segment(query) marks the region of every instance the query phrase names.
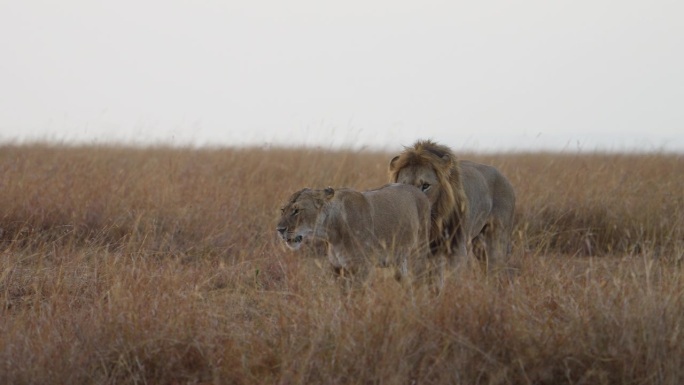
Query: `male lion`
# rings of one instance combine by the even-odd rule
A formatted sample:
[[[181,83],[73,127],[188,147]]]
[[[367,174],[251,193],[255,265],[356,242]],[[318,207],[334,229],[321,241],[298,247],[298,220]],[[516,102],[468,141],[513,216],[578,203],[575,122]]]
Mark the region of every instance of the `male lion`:
[[[501,267],[509,251],[515,204],[515,193],[509,181],[493,167],[468,161],[458,160],[449,147],[427,140],[417,142],[392,159],[389,165],[389,178],[391,182],[410,184],[422,190],[430,200],[432,221],[430,232],[430,246],[433,254],[446,257],[452,266],[467,256],[468,250],[472,250],[477,257],[486,264],[487,271]]]
[[[414,276],[422,276],[428,254],[430,210],[429,202],[424,193],[414,187],[403,184],[390,184],[377,189],[362,192],[346,189],[327,188],[322,190],[303,189],[293,194],[282,209],[282,214],[277,226],[277,233],[290,249],[297,250],[305,240],[317,238],[327,243],[327,256],[334,272],[344,278],[352,278],[355,285],[364,281],[374,266],[394,267],[396,280],[407,276],[410,268]]]

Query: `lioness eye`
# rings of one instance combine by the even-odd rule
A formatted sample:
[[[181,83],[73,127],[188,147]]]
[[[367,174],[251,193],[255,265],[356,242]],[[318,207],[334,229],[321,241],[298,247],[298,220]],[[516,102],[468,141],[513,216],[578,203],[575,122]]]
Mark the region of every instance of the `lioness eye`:
[[[421,188],[422,191],[426,191],[428,188],[429,190],[430,184],[428,183],[423,183],[421,187]]]
[[[292,213],[292,216],[295,216],[299,214],[300,210],[298,209],[294,209]]]

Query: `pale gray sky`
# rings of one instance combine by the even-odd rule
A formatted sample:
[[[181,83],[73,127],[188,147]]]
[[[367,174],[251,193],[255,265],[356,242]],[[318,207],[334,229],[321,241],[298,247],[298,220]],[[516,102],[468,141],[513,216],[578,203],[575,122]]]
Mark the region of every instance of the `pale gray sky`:
[[[684,150],[684,2],[677,0],[506,1],[302,0],[186,1],[0,0],[0,142],[34,140],[94,143],[107,141],[184,144],[301,144],[329,146],[345,145],[396,148],[427,136],[460,149],[488,150],[513,149]]]

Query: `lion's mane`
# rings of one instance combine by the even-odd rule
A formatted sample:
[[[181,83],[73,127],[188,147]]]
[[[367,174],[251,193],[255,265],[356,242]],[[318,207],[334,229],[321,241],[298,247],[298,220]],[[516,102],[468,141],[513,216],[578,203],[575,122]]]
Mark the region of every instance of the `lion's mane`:
[[[429,167],[433,169],[438,179],[440,193],[438,201],[433,205],[431,212],[432,219],[431,238],[433,242],[442,237],[445,232],[453,233],[460,225],[468,207],[468,200],[464,190],[461,178],[461,170],[456,157],[452,152],[449,147],[438,144],[430,140],[416,142],[413,147],[405,147],[404,151],[392,160],[389,173],[391,182],[396,182],[399,171],[406,167],[413,167],[418,166]]]

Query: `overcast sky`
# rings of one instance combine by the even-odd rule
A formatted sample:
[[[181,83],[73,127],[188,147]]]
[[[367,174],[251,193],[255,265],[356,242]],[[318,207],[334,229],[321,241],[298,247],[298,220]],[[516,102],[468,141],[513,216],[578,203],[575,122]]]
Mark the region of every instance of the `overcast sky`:
[[[433,138],[457,149],[492,150],[561,149],[570,150],[684,150],[684,0],[507,1],[301,0],[186,1],[0,0],[0,141],[52,140],[70,143],[121,142],[209,145],[275,144],[398,148],[420,138]]]

